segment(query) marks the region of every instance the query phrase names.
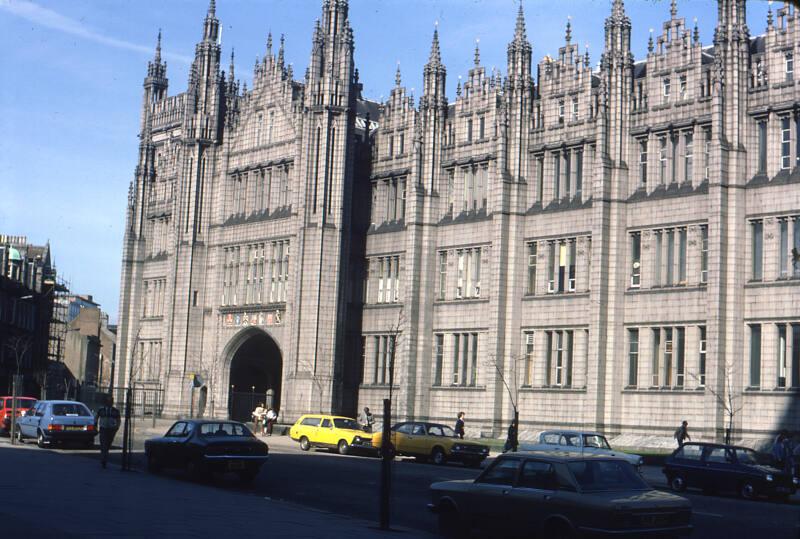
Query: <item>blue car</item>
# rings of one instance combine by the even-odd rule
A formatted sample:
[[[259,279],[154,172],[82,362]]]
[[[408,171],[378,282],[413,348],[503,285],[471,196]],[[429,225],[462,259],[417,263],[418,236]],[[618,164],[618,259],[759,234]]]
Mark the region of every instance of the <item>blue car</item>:
[[[94,444],[94,438],[97,433],[93,413],[82,403],[73,401],[49,400],[39,402],[22,417],[17,418],[17,438],[22,444],[27,439],[36,439],[39,447],[46,447],[61,442],[75,442],[90,449]]]

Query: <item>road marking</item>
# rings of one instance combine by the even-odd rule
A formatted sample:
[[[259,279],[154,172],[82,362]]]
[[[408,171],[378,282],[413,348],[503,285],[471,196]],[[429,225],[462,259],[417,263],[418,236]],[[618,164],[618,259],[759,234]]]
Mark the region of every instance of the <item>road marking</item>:
[[[697,511],[693,511],[693,514],[696,515],[708,516],[712,517],[723,518],[723,515],[721,514],[709,513]]]

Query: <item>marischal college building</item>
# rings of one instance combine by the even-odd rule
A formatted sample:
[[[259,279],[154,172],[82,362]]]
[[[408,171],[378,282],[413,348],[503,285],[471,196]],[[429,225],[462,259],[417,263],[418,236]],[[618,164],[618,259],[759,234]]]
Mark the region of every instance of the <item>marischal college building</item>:
[[[415,100],[398,76],[386,102],[362,98],[347,0],[323,0],[321,18],[314,24],[310,62],[300,82],[284,60],[284,44],[269,43],[249,88],[221,65],[220,26],[211,0],[185,92],[171,96],[159,46],[145,76],[138,166],[130,188],[123,256],[119,384],[153,389],[164,415],[204,414],[248,419],[251,404],[270,400],[287,423],[305,412],[328,411],[352,415],[365,405],[378,413],[393,381],[394,418],[452,422],[459,411],[467,412],[468,435],[501,435],[518,403],[523,432],[555,426],[670,437],[680,420],[688,420],[695,438],[721,437],[734,410],[734,438],[760,438],[780,427],[798,428],[800,413],[800,91],[794,63],[800,51],[800,15],[790,5],[769,11],[764,33],[754,38],[746,24],[745,0],[719,0],[713,44],[703,44],[672,3],[661,30],[651,37],[646,57],[636,61],[631,52],[631,24],[621,0],[611,2],[598,69],[572,37],[570,25],[558,54],[533,64],[522,7],[509,34],[506,73],[487,72],[478,54],[451,102],[435,30],[420,98]]]

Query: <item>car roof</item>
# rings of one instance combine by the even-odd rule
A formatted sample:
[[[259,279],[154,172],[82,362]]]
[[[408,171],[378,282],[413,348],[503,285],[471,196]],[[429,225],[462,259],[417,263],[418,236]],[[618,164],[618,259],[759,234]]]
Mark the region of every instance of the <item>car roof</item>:
[[[705,447],[730,448],[728,449],[740,449],[756,451],[756,450],[744,446],[730,445],[725,444],[721,443],[709,442],[687,442],[683,444],[685,446],[689,445]]]
[[[594,431],[589,431],[567,430],[550,430],[546,431],[541,431],[540,436],[544,434],[572,435],[579,435],[600,436],[604,437],[606,436],[602,433]]]
[[[310,418],[333,419],[345,419],[354,420],[354,418],[345,416],[334,415],[328,414],[305,414],[301,416],[301,419],[306,418]]]
[[[86,404],[82,402],[78,401],[66,400],[42,400],[37,402],[40,402],[38,403],[53,404],[79,404],[85,406],[86,406]]]
[[[198,425],[205,424],[218,424],[222,423],[243,425],[243,423],[236,421],[224,419],[220,419],[216,420],[212,419],[180,419],[175,421],[175,423],[182,422],[186,422],[193,423]]]
[[[544,458],[554,461],[565,462],[569,462],[589,460],[611,460],[627,462],[624,458],[607,455],[591,453],[579,454],[572,452],[554,450],[550,451],[522,451],[507,453],[498,456],[498,458],[525,458],[534,457],[538,459]]]
[[[15,398],[19,399],[24,400],[33,400],[35,401],[39,399],[32,397],[18,396]],[[14,398],[14,397],[10,395],[6,395],[4,396],[0,396],[0,399],[13,398]]]

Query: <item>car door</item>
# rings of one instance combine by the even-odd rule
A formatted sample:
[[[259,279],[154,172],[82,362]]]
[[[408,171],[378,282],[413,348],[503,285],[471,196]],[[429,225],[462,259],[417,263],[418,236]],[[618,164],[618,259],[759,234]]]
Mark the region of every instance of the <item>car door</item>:
[[[552,463],[538,459],[531,459],[523,462],[518,481],[508,496],[512,514],[513,524],[516,529],[539,529],[549,514],[560,513],[557,508],[558,500],[558,481],[555,468]]]
[[[327,417],[323,418],[317,433],[316,439],[319,444],[327,446],[334,446],[339,440],[334,440],[335,436],[334,426],[331,418]]]
[[[704,468],[702,480],[702,488],[710,490],[737,490],[737,476],[732,451],[728,448],[721,446],[708,446],[704,454]]]
[[[510,495],[517,480],[521,463],[521,459],[510,457],[504,457],[496,460],[470,487],[466,501],[464,514],[470,517],[474,526],[494,532],[509,533],[514,529],[514,509],[511,502]]]
[[[23,424],[22,434],[26,437],[34,438],[38,436],[38,427],[44,416],[48,403],[44,402],[42,403],[38,403],[34,409],[34,413],[24,418],[26,420]]]
[[[182,456],[183,451],[181,445],[183,441],[187,438],[188,432],[187,422],[182,421],[178,421],[171,427],[162,440],[160,450],[165,466],[172,467],[182,466],[184,463]]]
[[[411,433],[408,438],[410,448],[409,452],[415,455],[425,456],[431,453],[434,441],[429,438],[425,424],[421,423],[414,423],[412,427]]]
[[[404,423],[397,426],[392,432],[392,438],[395,450],[398,454],[410,455],[413,448],[412,446],[411,433],[413,429],[413,423]]]

